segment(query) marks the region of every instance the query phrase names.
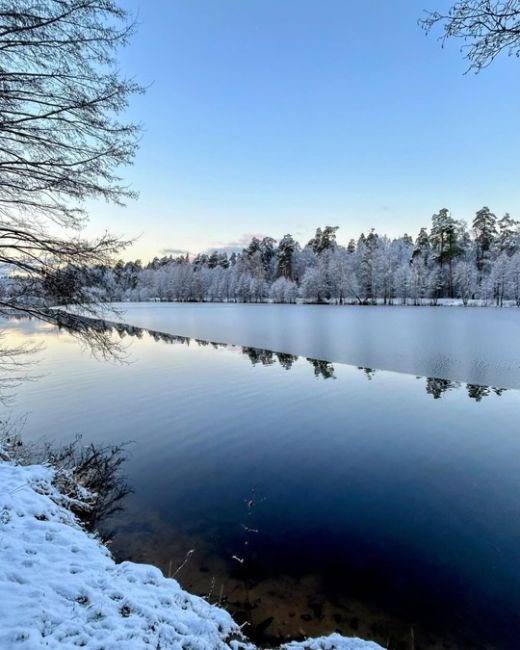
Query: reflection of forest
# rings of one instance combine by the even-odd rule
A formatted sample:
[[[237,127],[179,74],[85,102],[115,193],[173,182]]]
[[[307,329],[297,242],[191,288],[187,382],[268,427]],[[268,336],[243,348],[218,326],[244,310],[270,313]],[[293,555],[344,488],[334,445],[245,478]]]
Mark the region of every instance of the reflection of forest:
[[[440,399],[445,393],[454,389],[460,389],[462,386],[461,382],[437,378],[428,377],[426,380],[426,393],[431,394],[434,399]],[[467,391],[468,397],[476,401],[480,401],[484,398],[492,394],[499,396],[507,389],[468,383],[465,387]]]
[[[265,366],[278,364],[286,370],[291,370],[299,357],[296,355],[247,346],[237,346],[211,341],[175,335],[116,322],[83,317],[71,316],[71,323],[67,323],[67,315],[61,312],[59,327],[76,334],[80,326],[84,338],[88,338],[89,333],[94,341],[98,340],[100,332],[108,335],[116,333],[121,339],[127,336],[142,339],[146,333],[154,341],[158,342],[183,344],[188,346],[193,343],[200,347],[210,346],[216,349],[221,348],[238,349],[254,365],[259,364]],[[435,399],[440,399],[447,393],[454,390],[459,390],[465,387],[468,397],[478,402],[491,395],[500,396],[507,389],[490,386],[474,384],[467,384],[457,381],[427,376],[425,388],[427,393]],[[316,378],[327,379],[336,379],[334,365],[329,361],[311,358],[306,358],[312,367]],[[365,367],[358,367],[364,374],[368,380],[372,380],[376,374],[376,369]],[[1,352],[5,357],[6,351]]]
[[[150,330],[145,330],[127,325],[109,323],[107,327],[111,327],[121,336],[128,335],[142,338],[144,330],[154,340],[188,345],[193,341],[199,346],[206,346],[210,345],[216,348],[234,347],[226,344],[168,334]],[[253,365],[272,365],[277,363],[286,370],[290,370],[299,357],[295,355],[247,346],[239,348],[244,356],[246,356]],[[426,392],[436,399],[440,399],[446,393],[453,390],[459,390],[465,385],[461,382],[433,377],[426,377]],[[468,397],[478,402],[491,395],[500,396],[507,389],[467,383],[465,387]],[[336,379],[334,364],[328,361],[310,358],[306,359],[312,366],[315,377],[325,379]],[[372,380],[376,373],[376,369],[365,367],[358,367],[364,374],[368,380]]]

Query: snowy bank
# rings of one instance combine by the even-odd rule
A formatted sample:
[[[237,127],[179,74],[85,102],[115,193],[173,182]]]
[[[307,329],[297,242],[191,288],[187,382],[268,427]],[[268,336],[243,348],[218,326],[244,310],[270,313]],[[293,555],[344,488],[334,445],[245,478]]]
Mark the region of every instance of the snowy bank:
[[[226,612],[184,592],[176,582],[165,578],[157,568],[126,562],[116,565],[107,549],[94,537],[86,533],[75,518],[63,504],[63,498],[52,485],[54,470],[36,465],[23,467],[3,461],[0,465],[1,502],[0,510],[0,647],[9,648],[18,645],[29,647],[150,648],[186,647],[202,649],[234,647],[225,641],[239,629]]]
[[[87,533],[70,511],[71,497],[62,494],[55,486],[56,470],[42,465],[24,466],[0,459],[0,648],[7,650],[11,648],[67,648],[82,647],[99,650],[152,648],[156,650],[168,648],[198,650],[233,649],[253,650],[254,646],[241,639],[240,629],[226,611],[184,591],[175,580],[164,577],[158,568],[129,562],[115,563],[106,547],[94,536]],[[284,644],[286,650],[382,650],[378,644],[334,635],[328,637]]]

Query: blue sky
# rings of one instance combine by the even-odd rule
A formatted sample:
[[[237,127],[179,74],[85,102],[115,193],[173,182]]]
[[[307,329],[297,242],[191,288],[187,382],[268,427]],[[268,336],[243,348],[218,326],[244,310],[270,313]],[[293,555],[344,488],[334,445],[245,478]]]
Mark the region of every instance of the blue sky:
[[[456,42],[442,49],[433,34],[427,37],[416,24],[424,8],[443,9],[451,3],[441,0],[192,0],[120,0],[139,20],[139,31],[129,47],[121,53],[121,70],[149,87],[145,96],[134,98],[128,115],[144,125],[141,147],[133,167],[122,170],[126,180],[140,192],[140,198],[123,209],[99,203],[90,205],[90,235],[107,229],[131,237],[142,235],[125,257],[148,259],[167,250],[195,251],[246,242],[250,234],[268,234],[276,238],[290,232],[305,243],[318,225],[339,225],[338,239],[342,242],[372,228],[393,235],[417,232],[441,206],[450,208],[454,217],[470,221],[476,209],[488,204],[500,217],[506,211],[520,219],[520,128],[520,61],[503,57],[479,75],[463,74],[467,66]]]

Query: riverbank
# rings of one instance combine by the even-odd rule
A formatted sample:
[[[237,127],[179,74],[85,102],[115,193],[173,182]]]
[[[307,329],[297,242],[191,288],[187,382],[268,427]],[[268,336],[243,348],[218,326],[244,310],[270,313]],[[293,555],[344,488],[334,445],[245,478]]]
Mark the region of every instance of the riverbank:
[[[70,508],[88,507],[88,494],[79,487],[73,494],[62,492],[58,486],[68,484],[60,479],[60,470],[44,465],[21,465],[11,460],[5,450],[0,451],[0,648],[80,647],[100,649],[183,648],[196,650],[254,650],[255,646],[247,641],[238,625],[225,610],[183,590],[175,580],[165,577],[157,567],[129,562],[116,563],[105,545],[96,536],[86,532]],[[285,644],[282,648],[292,650],[382,650],[376,643],[334,635],[328,637]]]

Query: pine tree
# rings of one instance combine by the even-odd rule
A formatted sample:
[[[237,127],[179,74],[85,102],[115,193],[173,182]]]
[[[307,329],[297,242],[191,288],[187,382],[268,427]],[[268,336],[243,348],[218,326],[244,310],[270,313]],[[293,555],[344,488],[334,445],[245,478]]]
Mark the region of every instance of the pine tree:
[[[336,232],[339,227],[337,226],[324,226],[323,232],[321,228],[317,228],[315,236],[308,242],[308,246],[312,249],[314,253],[318,255],[324,251],[336,248]]]
[[[497,235],[496,223],[497,223],[496,217],[486,205],[477,212],[473,221],[473,228],[475,239],[477,246],[477,267],[479,271],[483,270],[488,261],[490,249]]]
[[[448,293],[449,297],[453,297],[453,262],[456,257],[460,255],[461,251],[458,241],[458,235],[460,230],[460,226],[450,215],[448,209],[444,208],[432,216],[432,226],[430,236],[430,241],[434,250],[435,259],[439,265],[442,271],[446,263],[448,266]]]
[[[500,251],[505,252],[510,256],[514,254],[518,248],[519,222],[512,218],[508,212],[498,221],[499,232],[498,237],[498,243]]]
[[[280,241],[276,252],[277,262],[277,275],[291,279],[293,279],[293,256],[298,247],[297,243],[290,234],[286,234]]]
[[[428,265],[429,259],[431,252],[430,240],[427,232],[427,228],[422,227],[416,239],[415,246],[412,255],[412,262],[419,261],[423,264],[422,265],[426,267]]]

